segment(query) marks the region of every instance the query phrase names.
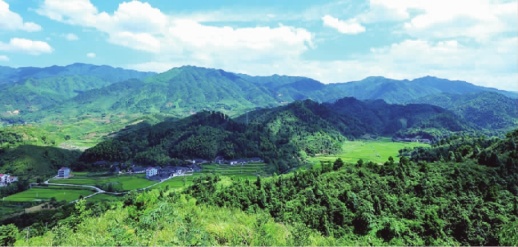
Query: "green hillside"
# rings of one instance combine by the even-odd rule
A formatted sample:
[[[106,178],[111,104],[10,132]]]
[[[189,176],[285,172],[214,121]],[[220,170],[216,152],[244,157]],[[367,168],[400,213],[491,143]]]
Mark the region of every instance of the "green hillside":
[[[261,157],[276,171],[284,172],[293,167],[303,164],[308,156],[314,156],[320,154],[333,154],[342,151],[342,144],[346,138],[359,138],[366,135],[373,136],[406,136],[433,139],[443,135],[459,131],[468,130],[469,126],[457,120],[456,116],[450,112],[441,108],[428,105],[390,105],[380,101],[361,101],[351,98],[346,98],[333,104],[321,104],[310,100],[300,101],[276,108],[253,111],[233,120],[220,112],[201,112],[180,120],[166,121],[156,125],[143,123],[134,129],[117,134],[113,138],[86,150],[81,157],[81,161],[89,163],[104,160],[153,165],[182,164],[184,159],[199,158],[212,160],[218,156],[228,159],[252,157]],[[358,110],[362,112],[362,116],[358,115]]]
[[[432,95],[414,100],[411,102],[436,105],[452,111],[458,115],[463,117],[465,120],[478,126],[479,128],[492,130],[505,129],[511,129],[517,126],[518,122],[518,100],[516,99],[509,98],[501,94],[492,92],[479,92],[481,93],[458,94],[444,94]]]
[[[45,115],[50,113],[45,111],[46,108],[59,105],[69,99],[85,91],[103,87],[119,81],[127,80],[131,78],[142,79],[154,74],[104,66],[99,66],[84,64],[73,64],[66,66],[56,66],[45,68],[34,68],[28,67],[9,70],[0,74],[0,80],[4,80],[0,85],[0,120],[5,122],[32,121],[42,119],[29,116],[33,113]]]
[[[299,100],[309,99],[319,102],[331,102],[348,96],[363,100],[372,100],[381,99],[388,103],[397,103],[420,102],[416,99],[445,93],[456,94],[464,94],[486,92],[492,92],[517,98],[516,93],[481,87],[462,81],[453,81],[432,77],[425,77],[412,80],[396,80],[380,77],[369,77],[361,81],[342,83],[324,84],[310,78],[291,76],[252,76],[227,72],[222,70],[187,66],[172,69],[156,75],[107,67],[82,64],[74,64],[65,67],[33,68],[12,69],[4,68],[4,80],[17,75],[18,80],[0,84],[3,94],[0,98],[0,116],[5,123],[42,122],[63,121],[73,122],[74,119],[88,117],[90,113],[97,117],[109,114],[128,114],[133,116],[124,116],[122,121],[131,121],[136,117],[141,117],[148,114],[160,114],[166,116],[184,117],[203,110],[219,111],[231,116],[236,116],[258,108],[273,107]],[[471,104],[466,98],[459,98],[458,105]],[[484,116],[476,115],[472,121],[483,121]],[[488,126],[482,122],[475,125]],[[465,113],[463,110],[455,113]]]
[[[198,178],[185,190],[157,189],[138,194],[130,193],[122,201],[90,204],[81,201],[73,207],[67,206],[60,211],[41,212],[8,220],[14,224],[0,226],[1,244],[6,245],[149,245],[335,245],[339,246],[360,245],[392,246],[397,245],[474,245],[511,246],[517,242],[518,203],[516,190],[518,155],[516,148],[518,129],[503,138],[490,140],[467,136],[453,137],[434,147],[416,149],[409,157],[403,156],[398,161],[390,158],[382,165],[359,162],[355,164],[344,163],[340,160],[319,167],[268,178],[261,177],[251,180],[222,180],[219,176],[209,175]],[[462,161],[448,158],[429,164],[422,154],[436,155],[445,149],[475,145],[485,152],[492,152],[501,163],[485,164],[479,160],[484,154],[467,153]]]

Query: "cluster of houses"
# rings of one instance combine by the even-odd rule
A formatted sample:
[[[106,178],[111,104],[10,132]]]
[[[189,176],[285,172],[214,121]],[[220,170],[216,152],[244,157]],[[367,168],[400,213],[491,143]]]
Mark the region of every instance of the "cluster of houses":
[[[18,181],[18,177],[9,175],[10,174],[0,174],[0,187],[6,186],[14,182]]]
[[[416,142],[430,144],[433,142],[429,139],[423,138],[397,138],[395,137],[391,139],[393,140],[391,141],[396,142]]]
[[[144,172],[145,172],[146,176],[147,179],[152,180],[161,181],[170,178],[178,176],[182,176],[196,172],[201,171],[201,167],[195,164],[187,166],[176,166],[154,167],[147,167]]]
[[[185,164],[182,166],[166,166],[162,167],[150,166],[147,167],[133,164],[127,164],[118,162],[98,161],[92,164],[95,166],[100,167],[105,167],[110,169],[111,173],[116,174],[120,174],[124,173],[131,174],[140,174],[145,173],[147,179],[160,181],[166,179],[177,176],[181,176],[195,172],[201,171],[200,165],[209,163],[235,165],[242,165],[250,163],[263,163],[264,160],[256,157],[252,158],[246,158],[227,160],[221,156],[217,156],[213,161],[202,159],[191,159],[185,160]],[[58,172],[58,177],[63,178],[69,177],[70,169],[63,167]]]
[[[264,160],[260,158],[256,157],[248,158],[244,158],[228,160],[221,156],[217,156],[213,161],[213,163],[218,164],[238,165],[242,165],[250,163],[264,163]],[[210,163],[212,161],[201,159],[190,159],[185,161],[189,163],[190,164],[195,164],[197,165]]]
[[[250,158],[243,158],[239,159],[227,160],[220,156],[219,156],[215,158],[214,163],[219,164],[239,165],[242,165],[250,163],[264,163],[264,160],[260,158],[256,157]]]

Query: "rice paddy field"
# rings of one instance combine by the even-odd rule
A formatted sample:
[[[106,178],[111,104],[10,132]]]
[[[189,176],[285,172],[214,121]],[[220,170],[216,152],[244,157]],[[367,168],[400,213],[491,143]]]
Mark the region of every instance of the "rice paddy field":
[[[412,149],[415,147],[428,147],[429,144],[414,142],[392,142],[390,138],[382,138],[377,140],[362,140],[348,141],[344,142],[341,153],[335,155],[317,156],[309,158],[310,163],[315,164],[320,164],[320,161],[329,161],[334,162],[337,158],[341,158],[345,163],[356,163],[360,158],[365,162],[371,161],[375,163],[384,163],[391,156],[396,160],[400,150],[406,148]]]
[[[145,174],[112,175],[104,173],[72,172],[73,176],[69,178],[65,179],[57,179],[55,178],[48,181],[51,183],[72,184],[77,185],[96,185],[112,183],[121,183],[123,191],[128,191],[143,188],[151,185],[157,182],[151,181],[145,178]]]
[[[45,188],[43,187],[32,188],[28,190],[15,194],[9,196],[4,198],[3,201],[20,202],[48,201],[54,197],[58,201],[64,200],[68,202],[78,199],[81,196],[86,196],[94,193],[93,191],[84,189],[77,188],[71,188],[51,186]]]

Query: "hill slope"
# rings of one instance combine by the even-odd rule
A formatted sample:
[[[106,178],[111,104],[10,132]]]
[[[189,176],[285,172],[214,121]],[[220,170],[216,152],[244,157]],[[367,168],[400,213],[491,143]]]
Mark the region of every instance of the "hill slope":
[[[460,115],[475,115],[467,118],[481,128],[504,128],[517,119],[514,115],[508,112],[496,112],[495,114],[507,114],[496,124],[487,124],[486,112],[478,111],[455,111],[453,107],[445,105],[438,101],[424,99],[446,93],[460,95],[489,92],[516,97],[516,93],[481,87],[462,81],[453,81],[432,77],[425,77],[412,80],[394,80],[381,77],[369,77],[361,81],[344,83],[324,84],[310,78],[287,76],[252,76],[228,72],[221,70],[187,66],[176,68],[152,76],[148,73],[125,71],[104,66],[95,66],[80,64],[75,64],[64,67],[52,67],[44,69],[26,68],[16,72],[21,81],[1,84],[0,114],[4,121],[17,122],[29,121],[58,122],[66,121],[71,122],[86,118],[117,114],[129,120],[149,114],[160,114],[168,116],[184,117],[203,110],[216,110],[234,116],[259,108],[278,106],[298,100],[310,99],[319,102],[330,102],[347,97],[353,97],[364,100],[372,100],[381,99],[389,103],[403,104],[424,102],[448,108]],[[469,105],[482,108],[485,103],[458,96],[455,105]],[[14,73],[12,69],[2,67],[0,75],[7,79]],[[499,100],[507,108],[515,107],[515,103],[508,100]]]
[[[28,113],[33,112],[38,112],[48,107],[55,106],[79,94],[84,91],[104,87],[116,82],[133,78],[142,79],[154,74],[154,73],[141,72],[105,66],[99,66],[84,64],[73,64],[66,66],[54,66],[46,68],[36,68],[28,67],[15,69],[3,67],[0,71],[0,113],[0,117],[5,119],[23,117]]]
[[[445,94],[432,95],[413,100],[412,102],[437,105],[450,110],[454,112],[458,115],[464,117],[465,120],[475,124],[480,128],[489,129],[507,129],[516,127],[518,123],[518,99],[512,99],[498,93],[492,92],[479,92],[481,93],[457,94]]]
[[[100,160],[127,161],[150,165],[181,164],[183,159],[200,158],[211,160],[220,155],[228,159],[251,157],[261,157],[281,172],[302,163],[307,155],[328,154],[338,152],[345,137],[356,138],[366,134],[391,136],[412,135],[418,134],[423,138],[429,138],[446,133],[470,129],[469,125],[460,122],[454,114],[439,107],[427,105],[390,105],[380,101],[361,101],[351,98],[346,98],[333,104],[321,104],[310,100],[300,101],[279,107],[254,111],[239,117],[235,120],[229,119],[226,115],[215,112],[201,112],[180,120],[164,122],[153,126],[144,124],[132,131],[126,131],[86,151],[82,156],[82,161],[93,162]],[[358,108],[365,114],[358,114]]]

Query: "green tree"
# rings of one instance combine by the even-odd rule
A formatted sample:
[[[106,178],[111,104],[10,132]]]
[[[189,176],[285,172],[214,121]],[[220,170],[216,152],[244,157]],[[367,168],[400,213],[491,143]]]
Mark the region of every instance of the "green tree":
[[[15,225],[11,224],[7,224],[9,225],[4,225],[0,226],[0,246],[13,246],[19,232],[18,228]]]
[[[344,166],[344,163],[341,158],[338,158],[338,160],[337,158],[333,164],[333,170],[335,170],[335,171],[340,169],[340,168]]]

